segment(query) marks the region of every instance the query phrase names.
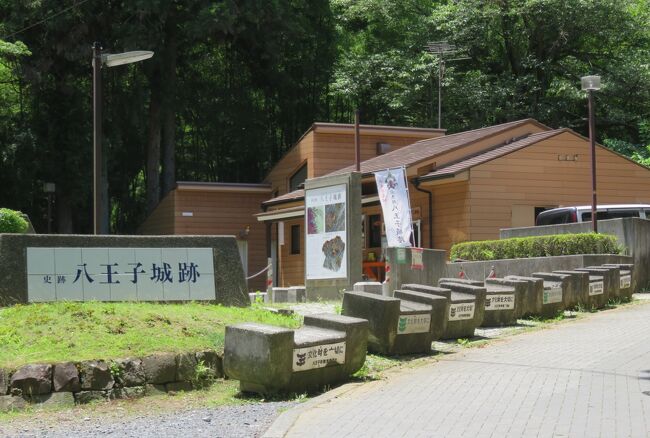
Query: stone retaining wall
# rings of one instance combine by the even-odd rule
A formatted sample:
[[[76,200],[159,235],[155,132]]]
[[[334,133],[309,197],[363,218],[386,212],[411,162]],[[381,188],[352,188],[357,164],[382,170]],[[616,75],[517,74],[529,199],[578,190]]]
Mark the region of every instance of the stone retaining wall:
[[[215,351],[206,350],[193,353],[159,353],[140,358],[105,360],[91,360],[76,362],[33,364],[25,365],[13,371],[0,368],[0,412],[21,409],[33,404],[67,406],[86,403],[96,400],[104,400],[142,397],[148,395],[190,390],[202,387],[217,378],[223,377],[222,359]]]

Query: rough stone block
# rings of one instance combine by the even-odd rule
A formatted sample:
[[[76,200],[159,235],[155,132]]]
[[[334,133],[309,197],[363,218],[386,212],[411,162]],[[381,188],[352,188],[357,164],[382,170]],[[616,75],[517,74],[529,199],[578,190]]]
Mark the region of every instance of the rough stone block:
[[[444,297],[448,300],[449,304],[447,313],[445,317],[446,321],[446,326],[440,338],[441,339],[449,339],[470,338],[474,336],[474,332],[478,321],[476,314],[476,296],[457,292],[452,292],[451,289],[426,285],[412,284],[404,284],[401,289],[405,290],[419,292]]]
[[[239,324],[226,327],[224,362],[225,374],[229,377],[240,380],[240,389],[245,392],[256,392],[266,394],[282,392],[300,392],[340,382],[359,369],[365,361],[368,333],[368,322],[362,319],[330,314],[306,315],[303,327],[296,331],[254,323]]]
[[[75,401],[79,404],[85,404],[96,401],[103,401],[107,399],[108,395],[107,391],[101,391],[92,390],[88,391],[82,391],[74,394]]]
[[[544,279],[545,285],[549,285],[556,288],[559,285],[561,296],[560,298],[563,305],[563,310],[572,308],[572,303],[577,302],[577,291],[573,288],[574,283],[570,275],[556,272],[535,272],[530,275],[534,277]]]
[[[368,330],[368,320],[341,315],[329,314],[313,314],[304,316],[304,325],[345,332],[346,342],[346,362],[342,372],[347,376],[359,370],[365,362],[367,348]]]
[[[111,393],[109,398],[120,399],[131,399],[144,397],[146,395],[146,391],[144,386],[131,386],[133,387],[128,387],[114,388]]]
[[[272,393],[281,391],[288,386],[292,374],[293,330],[254,323],[243,323],[226,327],[223,364],[225,375],[229,377],[240,381],[240,387],[245,391],[264,393]]]
[[[482,326],[485,316],[486,293],[487,293],[485,286],[478,286],[464,283],[448,282],[439,282],[440,287],[449,289],[453,292],[468,294],[476,297],[476,306],[474,312],[474,320],[477,327]]]
[[[484,282],[479,280],[473,280],[465,278],[445,277],[438,279],[438,284],[445,283],[454,283],[463,284],[482,287],[484,286]]]
[[[75,400],[74,396],[72,392],[56,392],[48,394],[34,395],[28,399],[30,403],[40,405],[38,406],[45,407],[72,408],[75,404]]]
[[[517,292],[515,287],[500,285],[490,285],[486,284],[486,299],[484,319],[482,325],[488,327],[494,327],[512,325],[516,325],[518,316],[521,313],[520,308],[522,301],[521,294]]]
[[[369,333],[368,336],[368,351],[381,354],[392,354],[397,334],[397,327],[400,311],[400,300],[396,298],[387,297],[366,292],[349,292],[345,291],[343,299],[342,310],[343,315],[360,318],[368,320]]]
[[[353,291],[360,292],[365,292],[380,295],[382,295],[382,284],[379,282],[358,282],[353,285]]]
[[[82,390],[91,391],[98,391],[107,390],[113,388],[115,382],[108,364],[102,360],[92,360],[88,361],[83,361],[78,364],[79,374]]]
[[[27,407],[28,403],[23,397],[19,396],[5,395],[0,395],[0,412],[5,412],[16,411],[21,410]]]
[[[603,267],[615,267],[619,268],[620,281],[619,290],[619,296],[624,299],[629,300],[632,298],[632,294],[636,291],[636,283],[634,269],[634,264],[604,264]]]
[[[568,295],[569,299],[566,304],[569,309],[578,307],[579,306],[583,306],[591,308],[592,303],[588,293],[589,291],[589,274],[585,272],[572,270],[557,270],[552,273],[568,275],[569,277]]]
[[[447,327],[447,316],[449,312],[449,299],[443,296],[428,294],[420,292],[405,290],[395,290],[393,295],[397,298],[404,299],[430,305],[432,307],[431,314],[431,322],[430,329],[432,341],[441,339]]]
[[[196,379],[197,373],[196,375],[197,362],[196,357],[194,353],[181,353],[176,356],[177,367],[176,380],[178,382],[190,382]]]
[[[204,366],[208,367],[212,372],[212,378],[222,378],[224,374],[223,371],[223,362],[221,358],[216,351],[206,350],[207,351],[197,352],[196,357],[197,363],[202,362]]]
[[[190,391],[194,388],[193,387],[191,382],[182,381],[180,382],[176,382],[166,383],[165,388],[168,393],[172,393],[181,392],[181,391],[186,392]]]
[[[20,368],[11,376],[10,385],[12,389],[20,390],[22,394],[27,396],[31,395],[46,394],[51,392],[52,388],[52,366],[48,364],[30,364]]]
[[[575,269],[579,271],[587,272],[591,275],[602,276],[603,278],[605,289],[605,293],[607,300],[619,298],[620,294],[620,271],[618,267],[592,266],[580,268]]]
[[[156,384],[162,384],[176,381],[177,364],[176,366],[176,355],[173,353],[158,353],[147,356],[142,359],[146,379],[147,383]]]
[[[514,290],[515,298],[515,308],[516,318],[522,318],[530,310],[528,309],[527,296],[529,287],[527,281],[522,281],[503,278],[497,278],[486,278],[485,285],[488,290],[494,290],[494,288],[503,287],[511,288]]]
[[[529,304],[532,305],[532,299],[536,299],[536,311],[530,313],[541,316],[543,318],[552,318],[565,309],[563,294],[562,283],[557,281],[546,281],[542,278],[531,276],[532,277],[514,276],[507,276],[506,279],[519,279],[528,280],[530,288],[529,291]]]
[[[144,366],[142,360],[138,358],[128,358],[126,359],[121,359],[115,360],[115,362],[119,368],[119,375],[117,379],[118,384],[123,387],[139,387],[145,385],[145,375]]]
[[[331,361],[322,367],[299,371],[294,368],[287,388],[288,392],[297,392],[320,389],[324,386],[345,381],[352,374],[361,368],[365,362],[368,336],[368,320],[341,315],[327,314],[306,315],[304,321],[304,327],[296,331],[294,339],[294,348],[306,347],[308,344],[315,352],[321,344],[328,345],[329,341],[318,340],[313,343],[298,343],[301,337],[300,332],[307,331],[314,332],[330,332],[320,339],[327,337],[334,343],[345,342],[344,363],[332,363]],[[296,352],[292,351],[292,360]],[[342,341],[335,340],[337,338]]]
[[[522,281],[526,282],[528,289],[525,295],[523,315],[527,316],[536,315],[541,315],[542,313],[544,285],[543,279],[532,277],[511,275],[507,275],[504,280]]]
[[[81,390],[79,375],[77,368],[73,362],[69,362],[55,364],[53,367],[53,391],[58,392],[77,392]]]
[[[153,384],[146,384],[145,387],[145,395],[150,396],[163,395],[167,395],[165,385]]]

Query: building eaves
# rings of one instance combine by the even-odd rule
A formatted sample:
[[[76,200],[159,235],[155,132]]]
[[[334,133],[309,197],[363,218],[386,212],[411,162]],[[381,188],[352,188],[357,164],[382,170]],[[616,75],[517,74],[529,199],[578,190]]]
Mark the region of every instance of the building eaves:
[[[567,128],[562,128],[555,130],[542,132],[529,135],[524,138],[505,144],[499,145],[490,149],[462,159],[422,176],[417,179],[423,181],[452,177],[473,167],[504,156],[516,151],[565,132],[573,132]]]
[[[389,168],[414,165],[420,162],[471,144],[528,123],[534,124],[546,130],[550,130],[550,128],[532,119],[521,120],[458,133],[420,141],[388,153],[361,162],[361,172],[365,175],[381,170]],[[348,166],[327,175],[337,175],[354,171],[355,166]]]

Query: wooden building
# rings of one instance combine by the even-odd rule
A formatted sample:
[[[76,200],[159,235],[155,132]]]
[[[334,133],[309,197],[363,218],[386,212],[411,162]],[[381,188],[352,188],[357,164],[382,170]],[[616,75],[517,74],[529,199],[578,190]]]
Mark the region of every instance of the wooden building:
[[[271,197],[271,187],[267,184],[246,184],[178,182],[175,187],[159,204],[138,230],[139,234],[160,235],[234,235],[237,240],[245,273],[250,276],[267,266],[265,227],[256,220],[254,215],[260,212],[261,203]],[[249,290],[266,290],[266,275],[262,275],[248,281]]]
[[[354,126],[348,124],[314,123],[300,139],[279,161],[260,184],[207,183],[195,182],[178,182],[176,186],[158,205],[137,231],[141,234],[183,234],[234,235],[237,239],[245,271],[249,277],[266,268],[269,255],[276,253],[278,228],[277,222],[272,231],[271,222],[264,224],[254,216],[262,211],[262,203],[295,190],[308,178],[321,176],[354,163]],[[416,128],[361,125],[361,156],[363,160],[404,147],[417,141],[443,135],[445,130]],[[250,279],[248,285],[251,291],[266,289],[266,274]],[[270,239],[273,231],[274,240],[271,246]],[[282,252],[287,246],[280,245]]]
[[[373,172],[403,165],[407,171],[416,242],[420,247],[446,249],[457,242],[498,238],[500,228],[533,225],[536,214],[545,209],[561,206],[589,204],[591,200],[591,160],[589,140],[568,129],[552,129],[532,119],[528,119],[445,136],[440,132],[428,132],[430,138],[417,141],[392,142],[390,151],[378,154],[380,140],[368,126],[362,133],[362,204],[364,231],[364,264],[374,267],[381,256],[382,221]],[[265,181],[271,185],[273,197],[263,203],[264,212],[257,215],[257,219],[271,225],[268,229],[269,242],[275,262],[276,284],[281,286],[300,285],[304,283],[304,194],[299,184],[304,178],[349,172],[354,169],[354,144],[352,134],[337,134],[337,125],[315,124],[294,149],[274,167]],[[650,170],[602,146],[597,146],[598,203],[648,203],[650,199]],[[327,141],[321,143],[319,132],[320,126]],[[379,271],[366,270],[376,276],[382,275]]]

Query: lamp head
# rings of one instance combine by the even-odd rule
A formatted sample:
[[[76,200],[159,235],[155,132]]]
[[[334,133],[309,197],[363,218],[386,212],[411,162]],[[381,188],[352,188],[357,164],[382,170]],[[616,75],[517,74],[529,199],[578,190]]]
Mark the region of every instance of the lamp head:
[[[585,76],[581,78],[582,91],[583,90],[598,90],[602,87],[601,86],[600,76],[593,75],[591,76]]]
[[[114,54],[102,54],[102,63],[108,67],[112,67],[136,62],[148,59],[152,57],[154,53],[153,51],[133,51],[129,52]]]

